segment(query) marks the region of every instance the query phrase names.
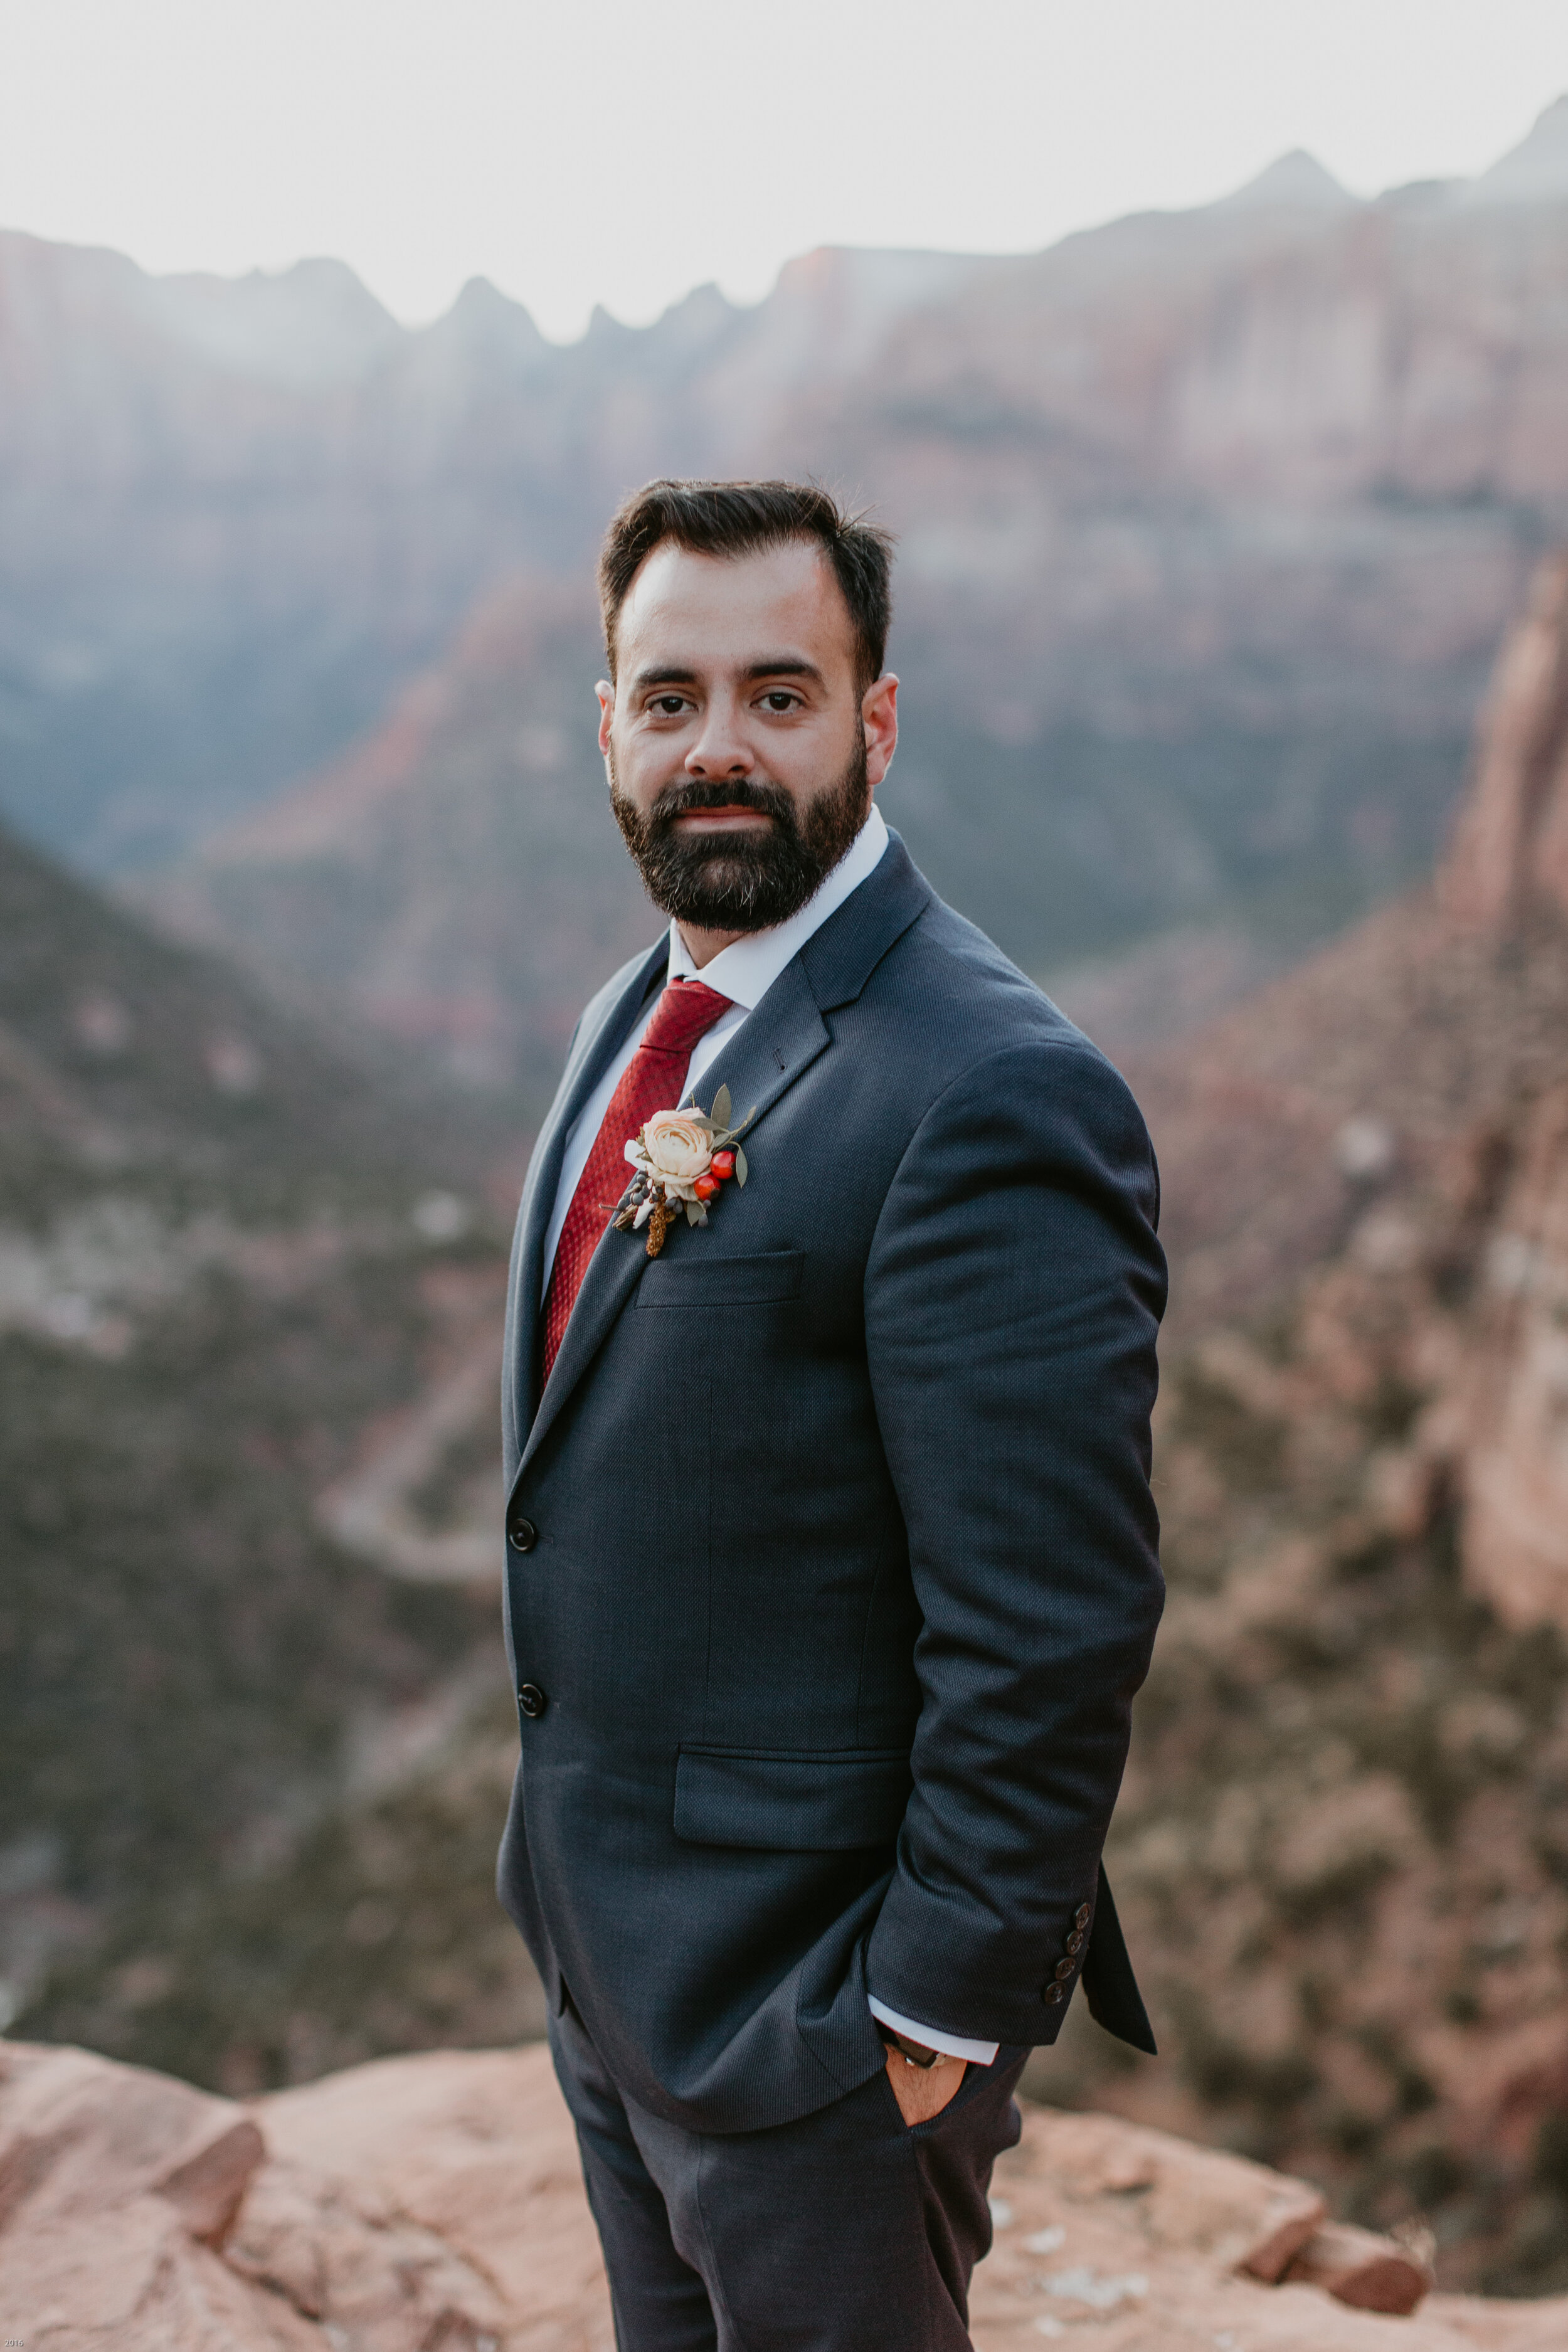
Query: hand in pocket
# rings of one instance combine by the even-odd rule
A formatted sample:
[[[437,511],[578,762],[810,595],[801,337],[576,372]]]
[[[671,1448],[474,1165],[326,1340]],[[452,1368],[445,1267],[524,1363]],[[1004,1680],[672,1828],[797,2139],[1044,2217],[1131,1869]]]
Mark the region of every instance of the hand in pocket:
[[[889,2082],[906,2125],[912,2126],[929,2120],[948,2105],[962,2085],[967,2068],[964,2060],[945,2057],[929,2070],[910,2063],[898,2050],[889,2049],[886,2064]]]

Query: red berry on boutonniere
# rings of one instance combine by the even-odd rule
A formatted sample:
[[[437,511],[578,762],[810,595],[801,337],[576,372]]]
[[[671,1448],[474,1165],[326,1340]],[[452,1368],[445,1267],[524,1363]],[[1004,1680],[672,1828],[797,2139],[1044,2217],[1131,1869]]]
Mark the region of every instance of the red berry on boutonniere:
[[[714,1174],[705,1174],[695,1179],[692,1188],[697,1199],[704,1202],[715,1197],[720,1188]]]
[[[716,1151],[711,1155],[710,1171],[712,1176],[721,1181],[726,1181],[732,1177],[735,1165],[734,1150],[726,1149]]]

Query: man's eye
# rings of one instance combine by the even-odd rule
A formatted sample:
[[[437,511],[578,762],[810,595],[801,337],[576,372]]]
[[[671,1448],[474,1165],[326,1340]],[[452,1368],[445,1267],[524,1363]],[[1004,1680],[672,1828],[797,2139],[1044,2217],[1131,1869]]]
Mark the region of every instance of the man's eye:
[[[769,691],[763,698],[765,708],[776,713],[782,713],[799,706],[799,697],[791,691],[780,689]]]
[[[650,708],[659,715],[673,717],[679,715],[686,707],[686,698],[679,695],[668,695],[656,698]]]

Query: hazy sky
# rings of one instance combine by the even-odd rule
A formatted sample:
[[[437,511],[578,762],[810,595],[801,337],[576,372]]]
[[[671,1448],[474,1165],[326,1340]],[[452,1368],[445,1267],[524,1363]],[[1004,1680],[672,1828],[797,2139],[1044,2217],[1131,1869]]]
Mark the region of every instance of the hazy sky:
[[[826,241],[1020,251],[1131,208],[1191,205],[1226,192],[1289,147],[1306,146],[1357,191],[1484,168],[1568,85],[1568,0],[0,0],[0,223],[68,240],[112,245],[155,269],[276,268],[303,254],[341,254],[403,318],[434,316],[473,273],[490,276],[559,338],[579,332],[595,300],[635,321],[710,278],[740,299],[761,296],[784,257]]]

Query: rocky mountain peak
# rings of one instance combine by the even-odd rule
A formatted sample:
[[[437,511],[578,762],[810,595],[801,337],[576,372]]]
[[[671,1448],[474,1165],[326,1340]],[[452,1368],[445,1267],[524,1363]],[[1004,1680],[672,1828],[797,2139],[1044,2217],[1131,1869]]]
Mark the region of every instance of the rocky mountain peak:
[[[526,307],[500,291],[488,278],[479,275],[468,278],[447,312],[423,331],[425,335],[464,343],[479,357],[500,358],[517,353],[531,359],[546,349],[545,341]]]
[[[1471,185],[1465,199],[1468,204],[1531,204],[1568,199],[1568,93],[1563,93],[1542,112],[1525,139],[1500,158]]]
[[[1317,159],[1305,150],[1296,149],[1284,154],[1221,202],[1226,209],[1296,208],[1328,211],[1354,209],[1359,202]]]
[[[333,257],[309,257],[274,273],[257,268],[232,279],[206,273],[129,278],[126,289],[147,321],[177,347],[208,366],[245,381],[313,394],[359,381],[405,338],[404,330],[346,264]]]
[[[1523,613],[1505,639],[1494,673],[1479,733],[1471,788],[1463,804],[1439,885],[1448,911],[1467,925],[1498,933],[1512,928],[1533,909],[1568,913],[1568,550],[1560,550],[1539,565]],[[1567,99],[1559,107],[1568,133]]]

